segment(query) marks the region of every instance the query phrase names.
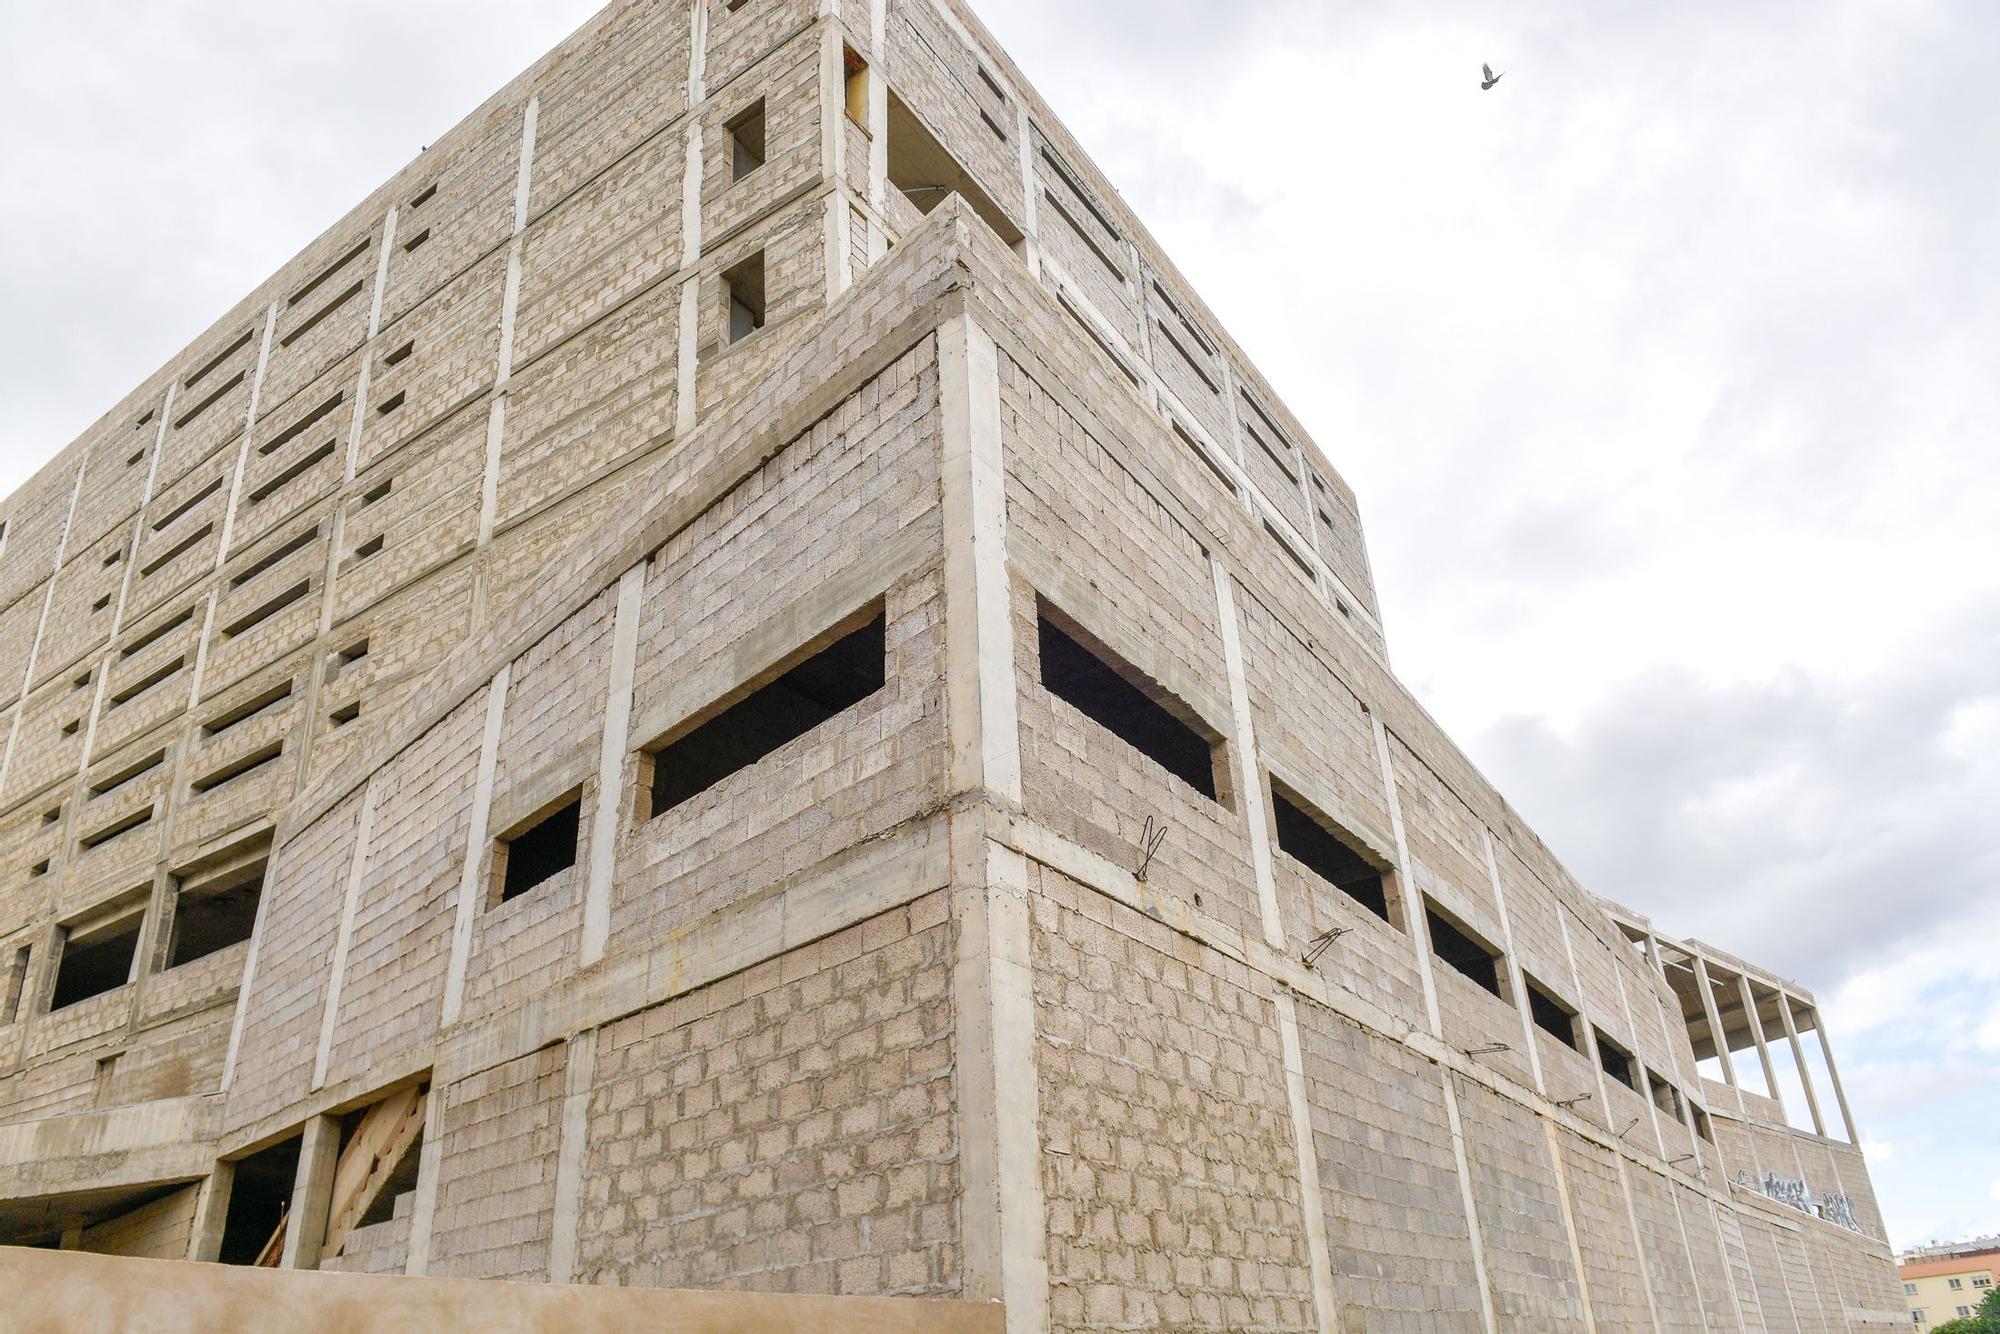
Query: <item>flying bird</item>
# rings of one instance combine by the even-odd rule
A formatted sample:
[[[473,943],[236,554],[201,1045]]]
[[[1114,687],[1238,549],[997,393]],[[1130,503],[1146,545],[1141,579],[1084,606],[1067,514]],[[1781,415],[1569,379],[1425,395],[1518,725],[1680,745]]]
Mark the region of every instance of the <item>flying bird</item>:
[[[1491,90],[1505,74],[1495,74],[1489,64],[1482,64],[1484,79],[1481,85],[1482,90]]]

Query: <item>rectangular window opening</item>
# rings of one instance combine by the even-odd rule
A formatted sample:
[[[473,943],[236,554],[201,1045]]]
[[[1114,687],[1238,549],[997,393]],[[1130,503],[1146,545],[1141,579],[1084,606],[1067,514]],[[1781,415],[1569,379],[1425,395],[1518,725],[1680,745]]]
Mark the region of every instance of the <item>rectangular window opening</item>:
[[[381,482],[362,494],[357,508],[367,508],[387,498],[393,491],[394,479],[389,479]]]
[[[431,238],[431,228],[423,228],[412,235],[401,247],[405,253],[412,253],[426,243]]]
[[[1683,1120],[1680,1102],[1680,1092],[1673,1084],[1647,1068],[1644,1074],[1651,1100],[1659,1111],[1673,1121],[1679,1123]]]
[[[531,822],[498,840],[495,876],[500,885],[496,902],[506,902],[526,893],[576,864],[580,829],[581,793],[572,791],[556,808],[534,818]]]
[[[407,340],[398,347],[385,355],[382,360],[384,366],[391,367],[401,364],[413,354],[414,348],[414,340]]]
[[[438,184],[433,182],[409,200],[406,206],[408,210],[413,212],[420,208],[436,195],[438,191]]]
[[[282,347],[289,348],[303,338],[350,300],[361,294],[365,286],[365,281],[358,278],[318,311],[309,316],[279,340]]]
[[[112,595],[107,593],[94,602],[92,608],[93,612],[100,612],[109,608],[112,600]]]
[[[1505,1000],[1505,995],[1500,978],[1499,955],[1468,932],[1445,918],[1435,905],[1426,900],[1425,908],[1433,952],[1438,958],[1494,996]]]
[[[344,670],[366,659],[370,650],[370,641],[366,638],[362,638],[337,651],[334,656],[334,666],[337,671]]]
[[[196,383],[221,365],[236,353],[249,345],[254,336],[255,329],[248,329],[235,340],[185,377],[182,382],[182,388],[192,388]],[[150,410],[138,425],[142,425],[152,417]]]
[[[922,213],[928,214],[953,193],[960,195],[1009,248],[1019,244],[1023,235],[1008,216],[918,116],[891,88],[887,93],[887,173],[889,181]]]
[[[350,249],[334,260],[319,273],[294,292],[287,300],[287,305],[296,305],[339,272],[342,268],[365,252],[372,243],[372,237],[365,236],[352,245]]]
[[[360,564],[383,550],[385,546],[385,535],[378,534],[359,545],[354,549],[348,563],[350,567]]]
[[[1595,1036],[1599,1059],[1604,1074],[1636,1092],[1637,1084],[1630,1055],[1599,1032]]]
[[[92,797],[104,796],[146,775],[163,765],[166,751],[162,750],[145,756],[90,784],[89,792]]]
[[[336,730],[357,720],[361,713],[361,704],[358,699],[329,712],[328,718],[330,730]]]
[[[725,271],[722,276],[728,319],[727,341],[732,344],[740,341],[764,326],[766,317],[765,257],[760,251]]]
[[[205,875],[181,877],[177,887],[167,968],[177,967],[252,938],[265,878],[266,862],[262,855]]]
[[[1038,619],[1041,682],[1045,688],[1208,799],[1218,800],[1213,743],[1162,702],[1173,698],[1099,645],[1088,646],[1050,617],[1053,609],[1044,601]]]
[[[650,816],[662,815],[797,739],[886,687],[886,615],[878,608],[868,621],[820,648],[670,742],[651,751]]]
[[[845,108],[848,119],[865,130],[868,124],[869,68],[866,61],[850,47],[843,47],[843,60],[845,75]]]
[[[239,369],[232,376],[174,420],[173,424],[175,431],[183,428],[245,381],[248,372]]]
[[[743,179],[766,161],[766,102],[760,98],[725,124],[724,129],[729,151],[732,181]]]
[[[1534,979],[1524,975],[1532,1020],[1544,1032],[1573,1050],[1581,1050],[1577,1030],[1577,1017],[1575,1012]]]
[[[277,1239],[277,1230],[286,1213],[295,1184],[303,1136],[294,1135],[260,1151],[234,1161],[219,1257],[221,1264],[254,1265]]]
[[[70,928],[64,932],[49,1009],[53,1012],[121,987],[130,981],[144,912],[134,912],[115,921],[84,930]]]
[[[401,390],[379,403],[376,409],[378,416],[386,416],[392,414],[403,406],[406,400],[406,392]]]
[[[1273,780],[1272,787],[1273,812],[1279,849],[1320,878],[1384,921],[1392,921],[1383,870],[1369,861],[1329,819]]]
[[[1697,1135],[1705,1142],[1714,1143],[1714,1138],[1712,1124],[1709,1114],[1699,1106],[1691,1107]]]

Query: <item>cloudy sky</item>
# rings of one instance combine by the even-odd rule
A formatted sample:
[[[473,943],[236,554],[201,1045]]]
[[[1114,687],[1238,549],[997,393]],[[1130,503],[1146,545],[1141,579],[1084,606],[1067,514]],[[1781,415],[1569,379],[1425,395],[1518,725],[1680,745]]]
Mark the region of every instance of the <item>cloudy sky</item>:
[[[2000,1228],[2000,268],[1991,251],[2000,202],[2000,117],[1991,108],[2000,8],[1977,0],[1804,0],[1658,6],[1442,1],[1421,7],[1308,0],[983,0],[985,18],[1360,492],[1396,668],[1587,884],[1661,924],[1778,967],[1820,995],[1897,1244]],[[0,492],[18,482],[348,207],[596,8],[589,0],[344,0],[339,4],[0,2],[0,405]],[[1507,72],[1494,92],[1477,89],[1481,60]]]

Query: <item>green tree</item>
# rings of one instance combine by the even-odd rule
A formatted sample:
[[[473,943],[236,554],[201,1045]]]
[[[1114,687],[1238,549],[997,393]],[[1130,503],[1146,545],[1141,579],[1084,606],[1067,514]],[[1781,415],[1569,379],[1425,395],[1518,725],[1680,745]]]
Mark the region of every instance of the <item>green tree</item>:
[[[1931,1334],[2000,1334],[2000,1286],[1988,1291],[1972,1315],[1956,1318],[1934,1327]]]

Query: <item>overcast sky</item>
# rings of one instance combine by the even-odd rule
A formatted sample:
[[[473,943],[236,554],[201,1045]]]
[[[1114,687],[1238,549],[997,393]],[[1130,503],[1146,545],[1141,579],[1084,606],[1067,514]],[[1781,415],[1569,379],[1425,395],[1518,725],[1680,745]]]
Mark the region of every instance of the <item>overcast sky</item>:
[[[1395,667],[1588,886],[1689,934],[1783,970],[1820,995],[1896,1244],[2000,1229],[2000,267],[2000,126],[1991,83],[2000,7],[1977,0],[1582,5],[1546,3],[1323,4],[1313,0],[984,0],[979,11],[1360,493]],[[586,0],[353,0],[318,4],[0,2],[0,492],[6,492],[406,160],[593,12]],[[1507,73],[1493,92],[1477,88],[1483,60]]]

